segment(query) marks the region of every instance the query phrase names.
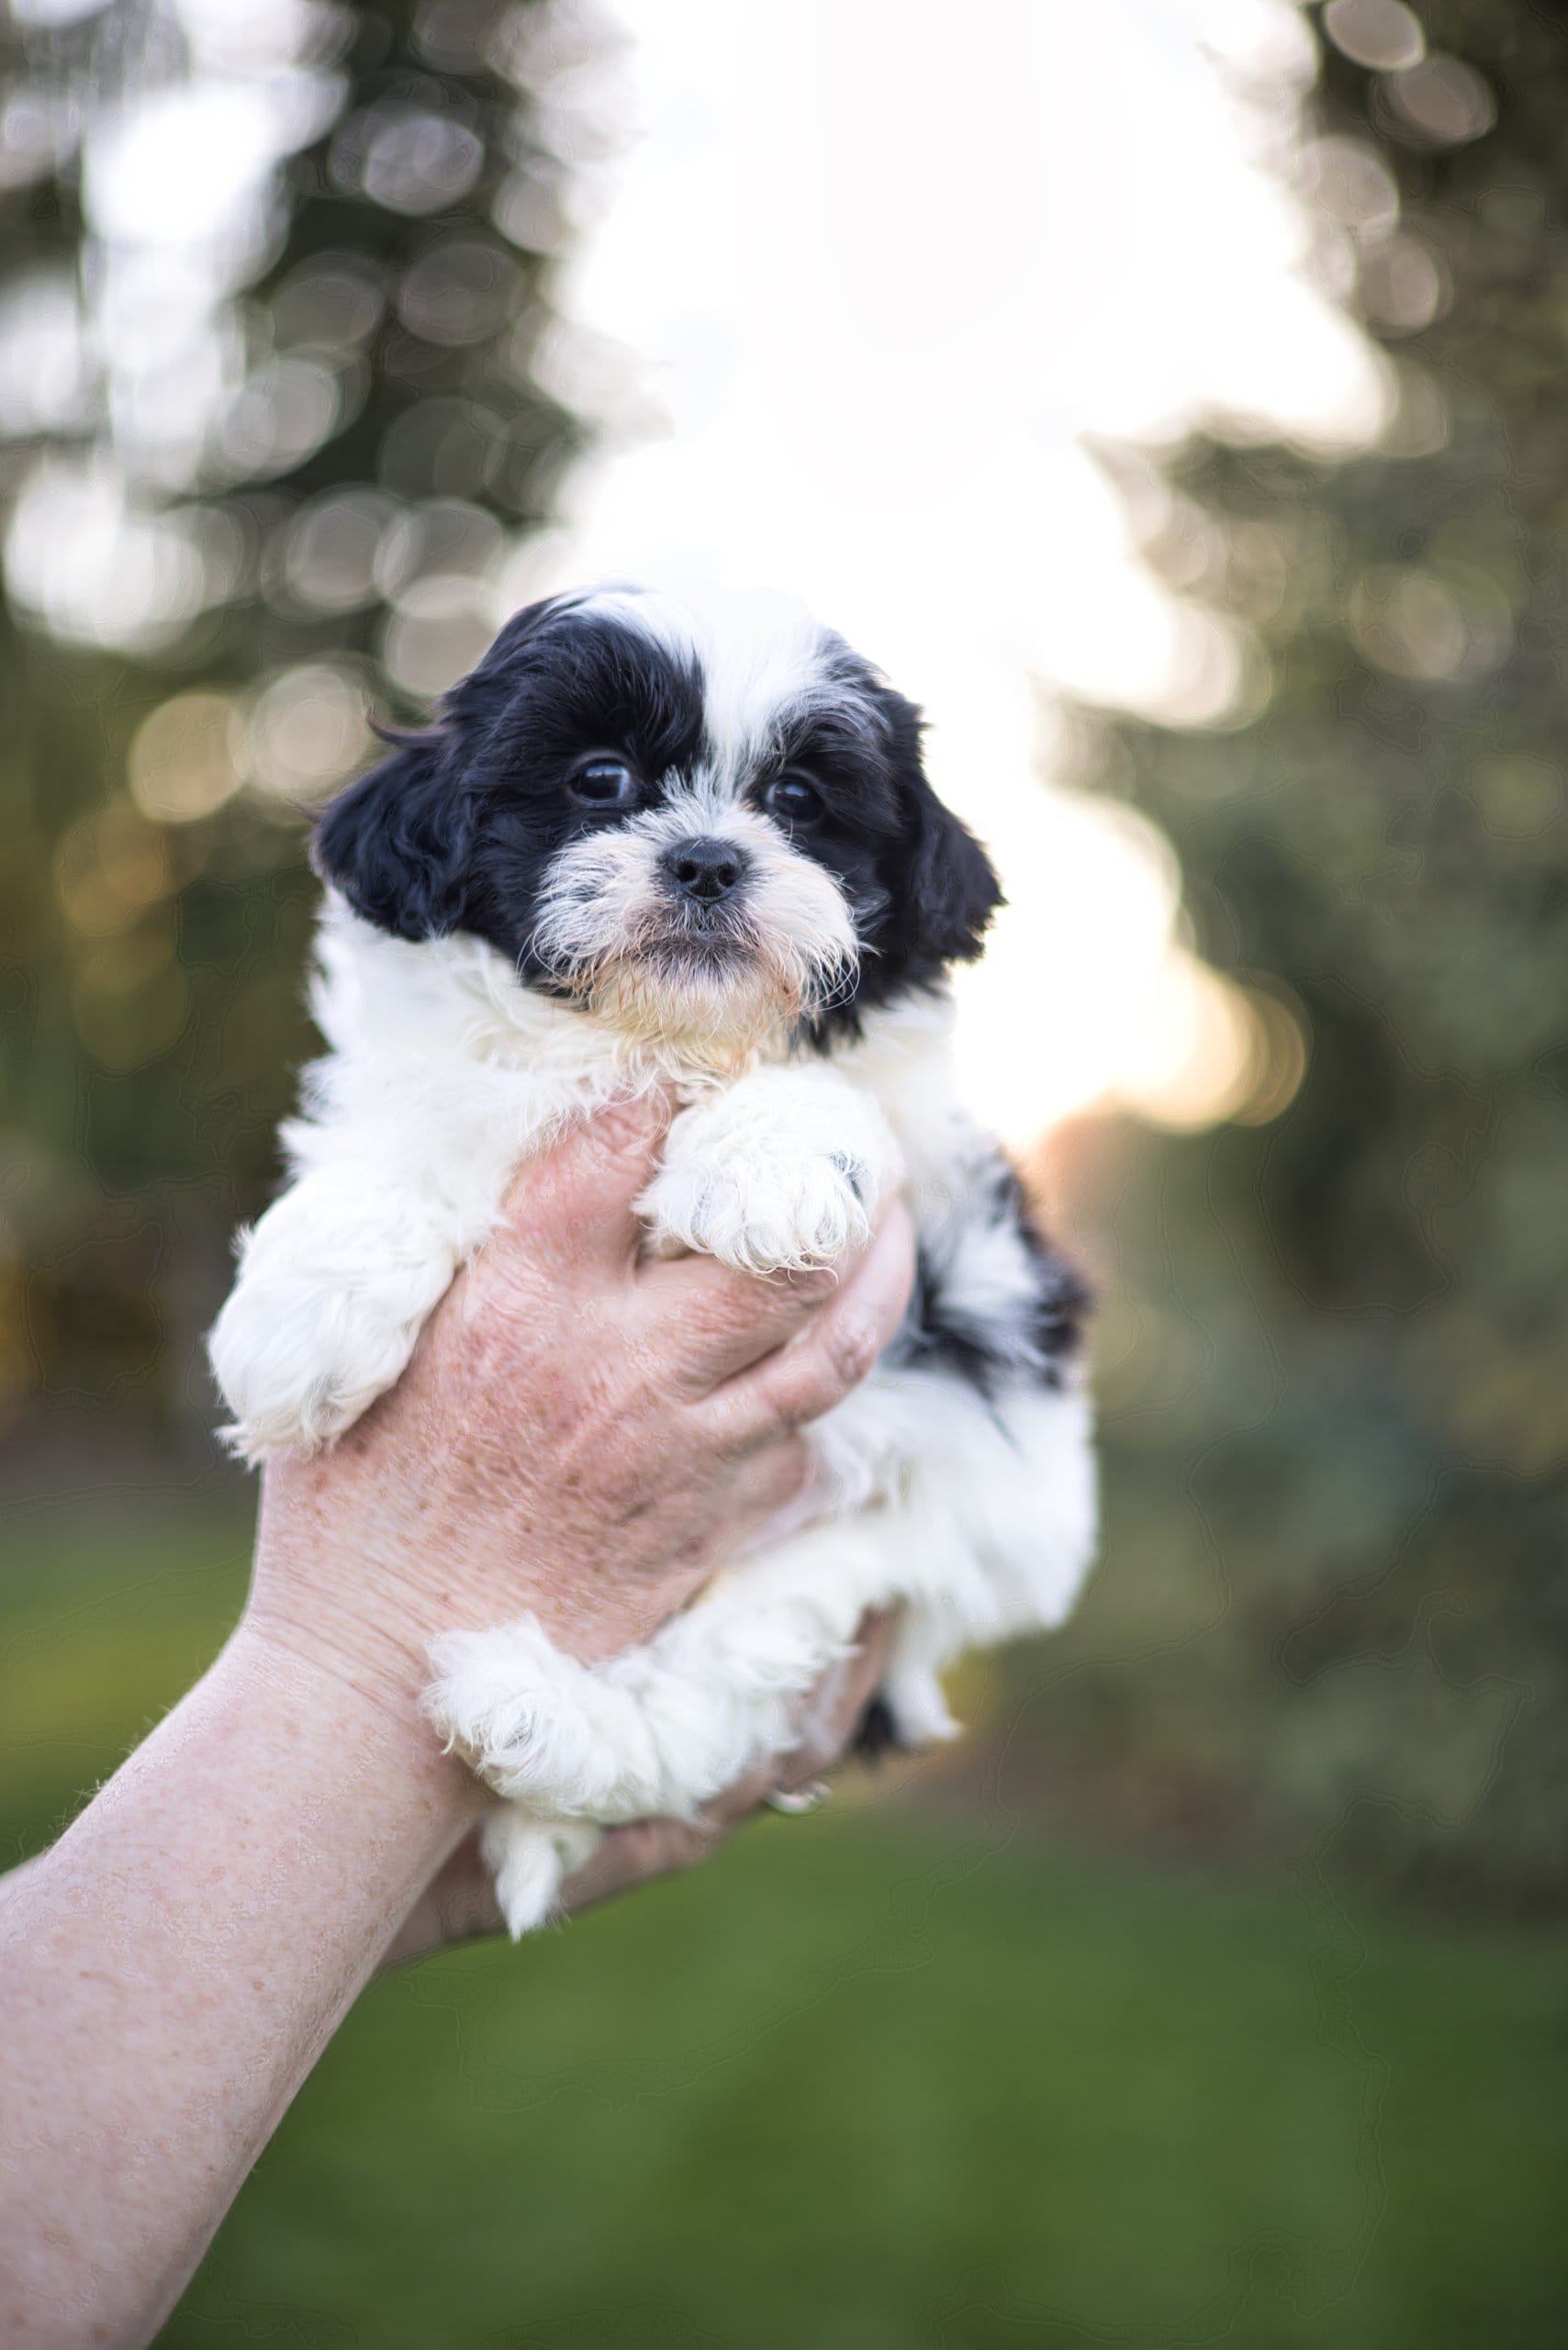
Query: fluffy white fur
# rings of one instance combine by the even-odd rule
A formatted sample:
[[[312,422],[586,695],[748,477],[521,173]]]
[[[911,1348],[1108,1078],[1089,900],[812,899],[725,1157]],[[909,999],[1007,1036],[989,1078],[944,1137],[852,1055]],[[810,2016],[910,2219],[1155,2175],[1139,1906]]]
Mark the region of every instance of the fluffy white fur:
[[[413,945],[383,935],[333,901],[323,921],[314,1011],[332,1051],[311,1075],[308,1113],[286,1130],[296,1181],[243,1242],[239,1280],[213,1333],[212,1356],[246,1458],[321,1442],[347,1427],[396,1379],[455,1270],[487,1237],[516,1167],[573,1116],[644,1082],[668,1082],[689,1096],[644,1204],[655,1245],[703,1249],[752,1270],[829,1261],[863,1233],[879,1193],[902,1172],[924,1239],[989,1325],[1030,1280],[1014,1230],[959,1214],[985,1143],[958,1110],[946,1067],[950,1006],[931,996],[870,1016],[864,1039],[819,1067],[757,1059],[741,1074],[522,989],[496,952],[465,937]],[[588,1669],[556,1651],[532,1617],[498,1630],[454,1632],[440,1644],[428,1710],[437,1729],[505,1800],[487,1831],[503,1909],[514,1933],[537,1924],[602,1825],[654,1815],[689,1815],[790,1738],[794,1703],[848,1642],[868,1606],[905,1603],[885,1691],[906,1737],[944,1738],[952,1729],[937,1675],[962,1648],[1063,1618],[1092,1553],[1095,1510],[1087,1407],[1081,1393],[1029,1387],[992,1403],[958,1382],[881,1369],[810,1434],[824,1473],[819,1520],[729,1571],[646,1645]]]
[[[773,736],[781,711],[798,710],[823,693],[820,625],[793,598],[763,588],[737,589],[687,581],[679,597],[650,596],[639,589],[597,589],[590,599],[596,611],[617,614],[630,627],[658,641],[672,654],[695,657],[702,668],[705,728],[712,756],[707,781],[711,793],[727,799]]]
[[[573,843],[556,858],[535,930],[534,946],[554,974],[624,1033],[696,1048],[710,1059],[727,1044],[748,1053],[758,1035],[821,1003],[854,963],[856,939],[843,896],[822,867],[789,851],[776,825],[726,796],[712,779],[701,779],[622,827]],[[743,957],[733,953],[709,968],[660,952],[659,929],[668,923],[668,907],[655,882],[658,855],[696,834],[734,844],[750,866]]]
[[[809,1435],[819,1461],[811,1520],[727,1564],[700,1598],[642,1646],[589,1669],[557,1651],[534,1618],[443,1639],[427,1706],[433,1726],[502,1798],[486,1830],[503,1911],[514,1933],[538,1923],[604,1826],[652,1815],[688,1816],[793,1736],[800,1699],[848,1645],[867,1608],[901,1604],[884,1695],[905,1740],[950,1735],[939,1673],[962,1648],[1063,1618],[1091,1560],[1096,1516],[1088,1411],[1070,1365],[1052,1381],[1033,1353],[1041,1270],[998,1182],[995,1150],[961,1111],[947,1063],[951,1002],[937,989],[913,990],[821,1055],[790,1057],[797,1024],[854,975],[857,930],[839,884],[742,795],[779,711],[826,690],[819,632],[763,603],[745,625],[720,628],[655,599],[599,599],[704,665],[708,763],[667,782],[660,804],[567,842],[553,861],[532,936],[543,968],[570,1000],[523,985],[506,956],[465,933],[408,941],[365,922],[330,892],[321,923],[314,1011],[329,1046],[285,1136],[293,1181],[242,1242],[238,1280],[210,1342],[235,1449],[250,1460],[331,1440],[396,1381],[454,1273],[487,1239],[517,1168],[575,1118],[617,1096],[658,1083],[684,1102],[642,1205],[654,1250],[700,1250],[756,1273],[831,1263],[866,1236],[879,1197],[902,1182],[915,1217],[926,1277],[938,1282],[949,1364],[893,1355]],[[727,928],[678,931],[659,858],[695,831],[745,852],[748,879]],[[971,1328],[986,1375],[958,1369]]]

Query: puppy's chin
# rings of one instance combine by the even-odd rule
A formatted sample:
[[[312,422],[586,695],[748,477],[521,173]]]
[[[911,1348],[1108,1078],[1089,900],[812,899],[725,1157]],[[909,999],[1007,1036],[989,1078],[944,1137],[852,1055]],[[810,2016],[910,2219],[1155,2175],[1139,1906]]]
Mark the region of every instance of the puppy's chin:
[[[711,832],[718,824],[745,858],[746,875],[739,890],[717,902],[698,902],[671,888],[662,860],[696,828],[692,811],[675,805],[604,834],[572,843],[557,856],[535,907],[531,941],[532,959],[547,982],[642,1041],[666,1042],[730,1058],[787,1030],[850,985],[858,961],[852,912],[837,884],[821,866],[791,851],[774,828],[753,813],[734,809],[697,811]]]
[[[563,987],[585,1007],[642,1043],[666,1042],[722,1057],[748,1051],[771,1035],[790,1030],[825,998],[829,987],[803,957],[785,947],[772,952],[756,937],[721,933],[695,935],[672,929],[624,945],[593,967],[554,974],[554,984]]]

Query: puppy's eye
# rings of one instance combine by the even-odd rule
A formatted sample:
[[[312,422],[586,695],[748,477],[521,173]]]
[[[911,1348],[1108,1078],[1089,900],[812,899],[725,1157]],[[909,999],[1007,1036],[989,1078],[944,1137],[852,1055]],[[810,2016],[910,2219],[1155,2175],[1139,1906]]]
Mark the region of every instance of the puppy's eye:
[[[773,780],[762,795],[763,804],[768,812],[797,822],[810,822],[822,812],[821,793],[809,778],[800,773],[788,771]]]
[[[572,775],[568,788],[572,796],[582,803],[597,808],[613,808],[629,804],[636,796],[637,779],[632,768],[622,760],[602,756],[587,762]]]

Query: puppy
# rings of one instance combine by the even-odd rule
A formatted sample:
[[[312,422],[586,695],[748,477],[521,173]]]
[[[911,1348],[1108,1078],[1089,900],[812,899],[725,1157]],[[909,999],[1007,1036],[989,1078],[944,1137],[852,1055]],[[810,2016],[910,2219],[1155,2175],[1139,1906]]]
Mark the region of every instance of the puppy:
[[[245,1459],[329,1443],[396,1381],[453,1274],[485,1242],[518,1165],[575,1115],[654,1083],[683,1102],[642,1209],[652,1251],[703,1251],[757,1274],[826,1265],[866,1238],[879,1200],[902,1185],[919,1230],[918,1279],[904,1326],[869,1379],[809,1433],[819,1470],[813,1516],[740,1561],[644,1645],[588,1669],[555,1651],[533,1617],[440,1642],[429,1718],[502,1800],[486,1831],[502,1910],[514,1934],[536,1925],[607,1823],[690,1813],[790,1738],[795,1701],[846,1647],[867,1608],[898,1606],[896,1644],[866,1735],[911,1746],[954,1734],[937,1675],[961,1649],[1062,1619],[1090,1563],[1096,1521],[1090,1421],[1079,1363],[1080,1282],[1036,1231],[1000,1149],[960,1109],[950,1070],[948,965],[977,957],[999,890],[981,846],[935,797],[922,768],[919,712],[841,640],[795,611],[741,599],[708,606],[622,587],[555,598],[517,614],[428,732],[407,738],[325,811],[316,847],[327,890],[313,1007],[329,1046],[285,1136],[293,1181],[249,1235],[210,1350]]]

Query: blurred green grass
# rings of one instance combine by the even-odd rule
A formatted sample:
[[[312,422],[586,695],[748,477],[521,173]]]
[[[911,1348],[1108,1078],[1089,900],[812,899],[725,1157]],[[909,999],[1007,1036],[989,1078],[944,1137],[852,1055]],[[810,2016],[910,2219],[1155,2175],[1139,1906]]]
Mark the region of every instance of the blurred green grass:
[[[257,2170],[164,2340],[183,2350],[241,2341],[403,2350],[446,2344],[857,2350],[1022,2343],[1336,2344],[1347,2350],[1557,2344],[1568,2327],[1560,2202],[1568,2178],[1568,2007],[1562,1930],[1467,1927],[1368,1909],[1365,1897],[1319,1876],[1249,1886],[1039,1849],[1017,1822],[901,1803],[765,1824],[701,1872],[524,1946],[460,1952],[375,1987],[360,2004]],[[35,1848],[211,1653],[241,1589],[246,1531],[231,1508],[196,1494],[169,1507],[11,1508],[1,1640],[0,1827],[12,1852]]]

